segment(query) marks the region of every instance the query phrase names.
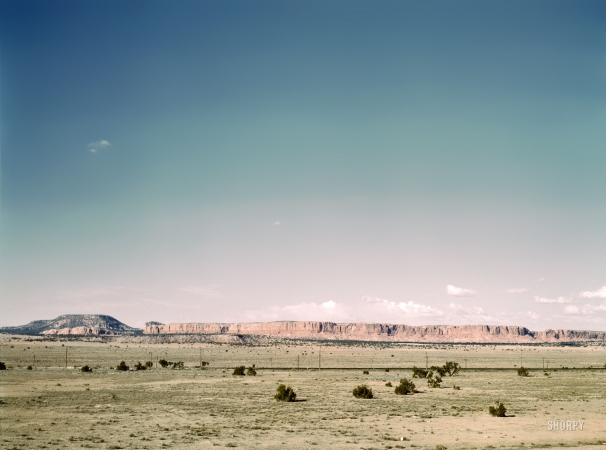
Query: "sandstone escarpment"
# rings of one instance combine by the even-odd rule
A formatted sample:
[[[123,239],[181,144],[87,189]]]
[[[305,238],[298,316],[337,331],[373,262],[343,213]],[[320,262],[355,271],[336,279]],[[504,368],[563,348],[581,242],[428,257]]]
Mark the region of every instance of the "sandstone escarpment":
[[[606,341],[606,332],[600,332],[573,330],[551,330],[535,332],[521,326],[477,325],[451,326],[440,325],[424,326],[414,326],[395,324],[363,323],[344,323],[305,321],[283,321],[277,322],[231,323],[181,323],[163,324],[156,322],[146,324],[144,334],[243,334],[268,336],[284,338],[390,341],[415,342],[484,342],[507,343],[556,342],[595,341]]]

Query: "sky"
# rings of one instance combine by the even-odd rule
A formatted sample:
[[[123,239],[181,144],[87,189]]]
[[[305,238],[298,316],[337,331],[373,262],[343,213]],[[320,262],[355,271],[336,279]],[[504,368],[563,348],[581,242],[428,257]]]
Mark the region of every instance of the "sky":
[[[299,1],[57,1],[5,0],[0,3],[0,127],[1,149],[0,258],[0,326],[17,325],[62,314],[94,313],[110,315],[134,327],[146,323],[315,320],[427,324],[516,324],[535,330],[554,328],[606,330],[606,4],[602,1]]]

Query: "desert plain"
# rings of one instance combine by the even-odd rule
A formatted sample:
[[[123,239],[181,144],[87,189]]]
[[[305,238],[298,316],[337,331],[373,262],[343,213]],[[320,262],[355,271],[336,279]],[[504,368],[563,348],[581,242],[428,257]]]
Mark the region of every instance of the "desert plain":
[[[0,449],[50,448],[144,449],[253,448],[273,449],[284,448],[379,449],[606,448],[606,348],[603,343],[564,345],[425,344],[279,340],[251,344],[178,342],[169,343],[149,338],[80,339],[1,335],[1,359],[9,369],[0,372]],[[413,379],[418,392],[411,395],[395,395],[394,388],[402,378],[412,379],[412,367],[441,365],[448,361],[458,362],[463,369],[454,377],[445,376],[440,388],[430,388],[424,379]],[[273,397],[279,384],[291,386],[297,394],[297,402],[277,402]],[[355,399],[352,390],[363,383],[373,390],[373,399]],[[491,417],[487,409],[498,400],[507,408],[507,417]],[[232,376],[236,366],[256,366],[257,376]],[[183,361],[184,369],[161,368],[158,360]],[[134,371],[135,363],[153,361],[152,369]],[[132,370],[123,372],[114,369],[123,360]],[[529,369],[529,377],[517,376],[520,365]],[[80,371],[83,365],[92,367],[92,374]]]

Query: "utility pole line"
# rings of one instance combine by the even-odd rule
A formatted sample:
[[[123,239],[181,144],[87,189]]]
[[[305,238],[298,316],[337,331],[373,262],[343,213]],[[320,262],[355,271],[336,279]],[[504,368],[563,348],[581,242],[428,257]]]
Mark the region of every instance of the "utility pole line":
[[[68,346],[66,346],[65,349],[65,369],[67,369],[68,348]]]
[[[428,368],[428,355],[426,351],[426,358],[425,356],[426,364],[426,371]]]

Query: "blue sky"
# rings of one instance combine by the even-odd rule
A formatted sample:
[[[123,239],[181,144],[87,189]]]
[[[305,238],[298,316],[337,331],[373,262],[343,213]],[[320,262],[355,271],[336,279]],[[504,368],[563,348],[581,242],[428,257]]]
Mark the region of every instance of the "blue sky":
[[[606,5],[600,1],[431,1],[190,2],[178,1],[5,1],[0,4],[1,186],[0,247],[1,326],[68,313],[105,313],[136,326],[148,321],[350,320],[419,324],[499,323],[544,328],[583,328],[606,330],[606,108]]]

